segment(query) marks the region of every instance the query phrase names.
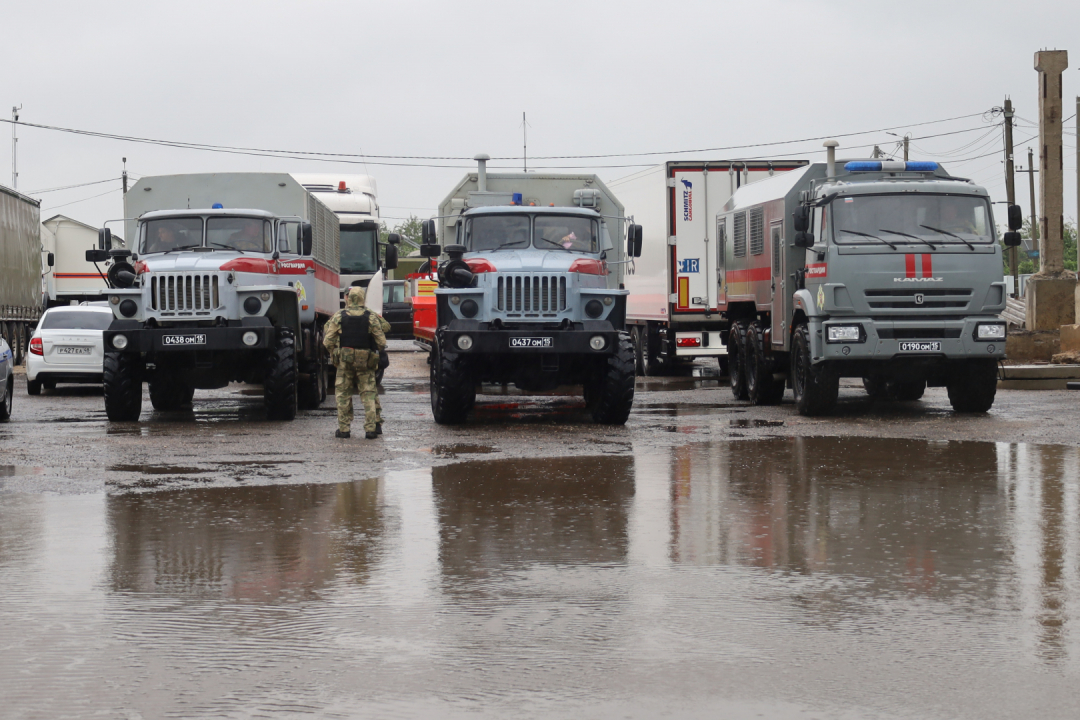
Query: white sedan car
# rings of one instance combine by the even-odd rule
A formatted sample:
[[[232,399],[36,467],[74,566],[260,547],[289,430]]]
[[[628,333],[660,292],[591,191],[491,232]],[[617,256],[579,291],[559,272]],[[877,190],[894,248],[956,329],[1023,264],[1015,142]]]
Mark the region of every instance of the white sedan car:
[[[59,383],[101,383],[103,372],[103,331],[109,327],[113,319],[113,312],[107,307],[81,305],[53,307],[44,313],[30,339],[29,353],[26,357],[27,390],[30,395],[39,395],[43,387],[51,390]]]
[[[12,410],[14,387],[14,377],[13,373],[14,359],[14,354],[4,339],[0,337],[0,423],[9,420]]]

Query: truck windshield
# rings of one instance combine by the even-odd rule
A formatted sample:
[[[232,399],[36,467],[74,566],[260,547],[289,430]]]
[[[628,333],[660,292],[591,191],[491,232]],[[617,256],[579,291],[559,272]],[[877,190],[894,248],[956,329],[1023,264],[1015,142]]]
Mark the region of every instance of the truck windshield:
[[[369,223],[362,225],[342,225],[340,229],[340,274],[357,274],[374,273],[378,268],[377,263],[376,244],[378,228]]]
[[[838,244],[851,245],[878,245],[915,243],[926,245],[958,245],[994,242],[992,217],[986,198],[971,196],[909,193],[901,195],[858,195],[837,198],[831,205],[834,241]]]
[[[509,250],[526,248],[532,246],[542,249],[556,248],[568,251],[598,253],[598,222],[586,217],[554,215],[539,215],[532,217],[514,214],[481,216],[471,218],[466,224],[464,242],[469,251]],[[533,230],[530,243],[530,220],[533,220]]]
[[[271,232],[270,223],[262,219],[250,218],[210,217],[207,221],[207,243],[209,247],[224,249],[239,250],[245,252],[271,252]]]
[[[141,250],[141,254],[158,253],[202,246],[203,220],[199,217],[188,218],[171,218],[147,221],[143,227],[143,238]]]

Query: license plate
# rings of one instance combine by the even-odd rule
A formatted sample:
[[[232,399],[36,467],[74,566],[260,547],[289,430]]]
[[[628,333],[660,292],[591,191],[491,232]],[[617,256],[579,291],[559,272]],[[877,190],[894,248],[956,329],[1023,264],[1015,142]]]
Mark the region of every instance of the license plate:
[[[941,352],[941,342],[901,342],[899,346],[900,352]]]
[[[552,347],[552,337],[514,337],[509,340],[511,348],[548,348]]]
[[[206,344],[206,334],[192,334],[188,335],[162,335],[162,344],[168,346],[177,346],[200,345]]]
[[[54,354],[86,355],[90,355],[92,350],[90,347],[68,346],[58,346],[54,348]]]

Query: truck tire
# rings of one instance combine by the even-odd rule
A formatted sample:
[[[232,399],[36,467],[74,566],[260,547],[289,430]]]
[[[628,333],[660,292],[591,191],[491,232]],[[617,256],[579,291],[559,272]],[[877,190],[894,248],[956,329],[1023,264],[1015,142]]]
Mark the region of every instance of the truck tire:
[[[642,372],[643,376],[658,377],[664,375],[667,368],[660,356],[659,338],[647,326],[639,331],[642,350]]]
[[[177,377],[166,374],[157,377],[155,372],[155,377],[147,383],[151,402],[154,409],[158,411],[168,412],[177,410],[191,403],[194,393],[194,386],[187,383]]]
[[[14,389],[14,375],[10,374],[4,385],[3,391],[3,395],[0,399],[0,422],[5,422],[9,420],[12,413]]]
[[[966,413],[986,413],[992,406],[995,398],[998,377],[996,361],[990,359],[969,360],[954,369],[947,382],[947,392],[954,411]]]
[[[764,330],[759,322],[754,322],[748,326],[745,338],[745,358],[744,371],[747,394],[752,405],[774,405],[780,403],[784,394],[784,383],[773,379],[773,366],[765,352]]]
[[[138,421],[141,414],[142,404],[142,359],[137,353],[106,352],[103,359],[103,383],[106,414],[110,421],[119,422]]]
[[[630,337],[625,333],[619,333],[616,350],[606,358],[590,389],[588,401],[594,422],[612,425],[622,425],[626,423],[632,408],[635,389],[634,360],[634,349]]]
[[[825,363],[820,363],[815,367],[811,362],[811,355],[809,331],[806,324],[801,324],[794,330],[791,377],[797,409],[800,415],[809,416],[824,415],[832,411],[838,398],[839,382],[839,375]]]
[[[645,365],[643,341],[641,335],[641,331],[639,326],[634,326],[631,330],[631,340],[634,352],[635,368],[635,373],[641,376],[645,376]]]
[[[889,399],[886,381],[876,377],[864,377],[862,380],[863,387],[869,397],[874,400],[885,400]]]
[[[301,409],[314,409],[320,406],[323,398],[322,394],[325,380],[322,376],[324,372],[321,360],[309,367],[307,374],[299,379],[298,404]]]
[[[16,329],[16,345],[14,349],[15,355],[14,363],[17,365],[24,365],[25,361],[26,347],[28,331],[26,325],[20,324]]]
[[[437,424],[459,424],[464,422],[475,401],[475,383],[471,375],[468,359],[457,353],[444,353],[441,348],[441,335],[433,343],[430,367],[430,392],[433,417]]]
[[[728,348],[728,369],[729,381],[733,397],[737,400],[749,400],[745,367],[745,344],[747,329],[746,323],[742,321],[737,321],[732,323],[729,335]]]
[[[290,421],[294,419],[297,411],[297,361],[295,349],[295,336],[292,330],[287,328],[278,328],[274,344],[265,357],[266,366],[263,379],[264,401],[268,419],[273,420]]]

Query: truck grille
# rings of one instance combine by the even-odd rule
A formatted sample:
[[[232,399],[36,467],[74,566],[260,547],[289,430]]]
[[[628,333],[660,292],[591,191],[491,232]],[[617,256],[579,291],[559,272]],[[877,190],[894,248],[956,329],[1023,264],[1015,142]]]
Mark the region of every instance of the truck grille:
[[[150,287],[151,293],[151,309],[164,314],[206,314],[221,307],[219,289],[219,277],[215,274],[155,274],[151,279]]]
[[[972,299],[972,289],[905,288],[893,290],[866,290],[865,295],[868,305],[872,309],[936,310],[941,309],[957,309],[966,308]],[[923,302],[917,302],[920,295]]]
[[[498,277],[497,288],[497,302],[498,310],[509,314],[530,315],[553,315],[566,309],[566,277],[559,275],[546,276],[536,275],[507,275]]]

